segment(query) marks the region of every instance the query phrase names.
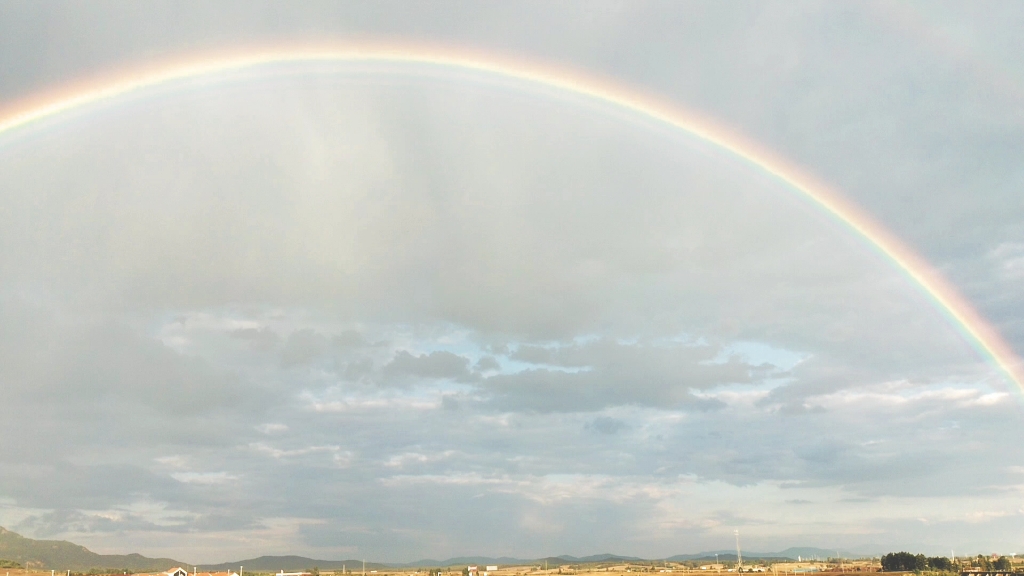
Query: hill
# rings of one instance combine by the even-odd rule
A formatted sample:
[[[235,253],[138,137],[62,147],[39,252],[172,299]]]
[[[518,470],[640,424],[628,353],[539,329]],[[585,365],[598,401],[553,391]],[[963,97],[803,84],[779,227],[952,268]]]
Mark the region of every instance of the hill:
[[[569,555],[554,556],[545,558],[533,559],[527,559],[507,557],[493,557],[477,556],[455,557],[444,560],[423,559],[407,563],[387,563],[386,566],[407,568],[420,567],[444,567],[466,565],[497,565],[501,566],[518,565],[542,565],[546,563],[552,567],[569,564],[580,564],[604,562],[616,562],[643,561],[639,558],[609,554],[599,554],[582,557],[576,557]]]
[[[779,552],[743,552],[743,559],[748,560],[796,560],[801,557],[803,560],[835,558],[837,554],[845,558],[856,558],[862,556],[847,551],[807,547],[792,547]],[[679,562],[691,560],[712,561],[717,557],[721,561],[735,562],[737,558],[735,550],[719,550],[702,552],[694,554],[683,554],[669,557],[665,560]]]
[[[805,560],[812,558],[821,559],[834,558],[838,555],[845,558],[853,558],[861,556],[845,550],[826,549],[809,547],[791,547],[779,553],[790,558],[795,558],[799,557]]]
[[[576,557],[568,555],[563,555],[556,557],[561,560],[579,564],[584,563],[611,562],[629,562],[642,561],[643,559],[636,557],[616,555],[607,553],[580,557]]]
[[[0,527],[0,558],[16,562],[28,568],[62,570],[86,571],[93,568],[117,568],[133,571],[157,571],[164,570],[177,566],[191,566],[169,558],[149,558],[138,554],[118,555],[103,555],[95,553],[82,546],[65,541],[30,539]]]
[[[505,557],[466,556],[464,557],[455,557],[444,560],[428,559],[421,559],[413,562],[403,563],[386,563],[390,567],[412,568],[419,567],[444,567],[464,565],[515,565],[526,564],[536,561]]]

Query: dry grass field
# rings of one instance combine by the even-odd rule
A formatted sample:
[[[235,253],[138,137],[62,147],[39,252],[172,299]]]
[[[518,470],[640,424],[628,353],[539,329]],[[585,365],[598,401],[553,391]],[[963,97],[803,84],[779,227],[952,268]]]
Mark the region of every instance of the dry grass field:
[[[487,572],[487,576],[565,576],[587,574],[598,576],[635,576],[639,573],[645,573],[663,575],[679,573],[694,576],[738,576],[735,571],[724,566],[719,569],[709,565],[706,569],[671,563],[645,564],[590,565],[550,567],[546,569],[535,565],[501,566],[499,570]],[[852,561],[840,565],[821,562],[799,562],[781,563],[761,567],[755,574],[767,576],[810,576],[816,573],[852,573],[877,572],[880,568],[877,562],[863,561]],[[67,572],[31,569],[0,569],[0,576],[66,576]],[[367,576],[428,576],[428,571],[407,570],[367,570]],[[462,567],[453,567],[449,570],[441,570],[444,576],[462,576]],[[320,571],[320,576],[342,576],[342,571]],[[244,576],[273,576],[272,573],[247,572]],[[344,576],[361,576],[361,571],[346,572]],[[761,565],[752,562],[747,568]],[[484,576],[482,569],[477,576]],[[72,571],[72,576],[80,574]]]
[[[705,569],[670,563],[653,565],[649,563],[641,564],[595,565],[564,565],[560,567],[550,567],[546,569],[534,565],[512,566],[501,566],[499,570],[487,572],[487,576],[563,576],[589,574],[596,576],[637,576],[637,573],[660,574],[687,574],[691,576],[739,576],[734,570],[724,566],[717,570],[713,568]],[[800,562],[780,563],[768,566],[753,563],[745,566],[748,568],[758,566],[760,571],[751,573],[767,576],[808,576],[822,572],[831,573],[859,573],[880,571],[880,566],[877,562],[867,561],[852,561],[841,564],[818,562]],[[367,571],[367,576],[425,576],[430,573],[425,571],[403,570],[385,571]],[[462,576],[461,567],[453,567],[448,571],[442,570],[442,576]],[[320,571],[321,576],[341,576],[341,572],[330,572]],[[361,572],[349,572],[353,576],[361,576]],[[481,565],[479,576],[483,576],[484,572]]]
[[[0,569],[0,576],[51,576],[51,570],[21,569],[8,569]],[[57,576],[66,576],[67,572],[56,571],[52,572]]]

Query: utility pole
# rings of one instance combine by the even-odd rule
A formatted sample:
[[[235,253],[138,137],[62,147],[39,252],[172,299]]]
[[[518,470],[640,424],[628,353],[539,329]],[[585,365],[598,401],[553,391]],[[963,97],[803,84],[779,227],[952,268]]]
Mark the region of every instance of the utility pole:
[[[362,561],[362,570],[363,576],[365,576],[366,572],[365,564],[366,562],[364,558]]]
[[[736,541],[737,559],[737,571],[738,573],[742,571],[742,557],[740,547],[739,533],[738,529],[734,531]]]

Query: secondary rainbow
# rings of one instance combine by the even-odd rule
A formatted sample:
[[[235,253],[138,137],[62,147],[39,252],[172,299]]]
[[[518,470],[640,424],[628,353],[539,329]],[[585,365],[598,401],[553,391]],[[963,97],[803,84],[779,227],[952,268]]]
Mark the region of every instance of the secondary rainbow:
[[[70,88],[56,95],[36,97],[0,116],[0,135],[61,114],[128,95],[142,90],[234,71],[243,71],[276,64],[303,63],[354,63],[415,65],[487,75],[554,90],[618,108],[682,131],[748,162],[796,191],[833,218],[843,223],[888,259],[931,299],[936,306],[985,357],[992,360],[1019,390],[1024,391],[1024,366],[1009,344],[938,272],[894,235],[878,224],[863,211],[807,172],[744,137],[675,104],[609,80],[570,70],[460,49],[456,50],[424,45],[359,43],[354,45],[307,46],[249,50],[239,53],[210,55],[160,65],[112,79]]]

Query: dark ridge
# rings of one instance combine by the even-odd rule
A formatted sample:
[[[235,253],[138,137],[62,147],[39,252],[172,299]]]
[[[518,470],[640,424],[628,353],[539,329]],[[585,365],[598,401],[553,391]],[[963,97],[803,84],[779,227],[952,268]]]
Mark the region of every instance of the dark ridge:
[[[29,569],[44,569],[86,571],[93,569],[121,569],[129,571],[162,571],[178,566],[186,567],[191,565],[169,558],[149,558],[138,554],[116,555],[103,555],[95,553],[82,546],[65,541],[49,540],[34,540],[0,527],[0,558],[18,563]]]

